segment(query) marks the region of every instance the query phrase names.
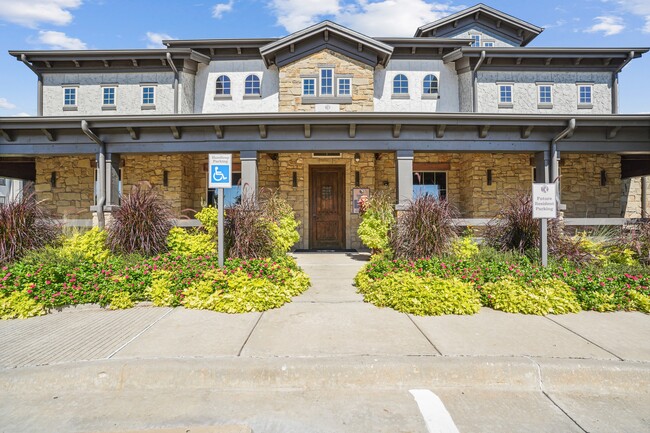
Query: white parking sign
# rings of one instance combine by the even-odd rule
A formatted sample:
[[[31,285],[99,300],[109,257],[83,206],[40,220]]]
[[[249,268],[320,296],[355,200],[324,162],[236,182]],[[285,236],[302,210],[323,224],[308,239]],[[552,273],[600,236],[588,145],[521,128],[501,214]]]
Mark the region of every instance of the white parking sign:
[[[209,154],[209,188],[230,188],[232,185],[232,179],[231,175],[232,171],[232,154]]]
[[[557,212],[556,189],[556,183],[533,183],[533,218],[537,219],[548,218],[557,218]]]

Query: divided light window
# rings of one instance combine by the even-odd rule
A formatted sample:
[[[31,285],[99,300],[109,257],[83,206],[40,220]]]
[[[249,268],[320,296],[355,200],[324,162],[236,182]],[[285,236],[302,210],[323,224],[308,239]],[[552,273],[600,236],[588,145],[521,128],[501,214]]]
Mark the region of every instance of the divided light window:
[[[334,86],[333,69],[328,68],[324,68],[320,70],[320,96],[334,96]]]
[[[115,101],[116,89],[115,87],[103,87],[103,99],[102,104],[106,106],[113,106],[115,105]]]
[[[408,78],[403,74],[397,74],[393,80],[393,94],[400,95],[408,95],[409,92],[408,87]]]
[[[430,95],[437,94],[439,90],[438,79],[434,74],[429,74],[424,78],[423,85],[423,94]]]
[[[338,95],[341,96],[351,96],[351,79],[349,78],[339,78],[338,81]]]
[[[303,78],[303,96],[315,96],[316,94],[316,78]]]
[[[472,40],[473,41],[471,45],[473,47],[480,47],[481,45],[481,36],[477,34],[472,34],[474,35],[470,35],[470,37]]]
[[[216,83],[216,95],[230,95],[231,93],[231,81],[229,77],[225,75],[222,75],[217,78]]]
[[[64,88],[64,106],[76,106],[77,104],[76,91],[77,89],[73,87],[68,87]]]
[[[541,104],[552,104],[552,86],[550,85],[539,85],[538,88],[538,103]]]
[[[503,85],[499,85],[499,104],[512,104],[513,102],[513,86],[510,84],[501,84]]]
[[[145,105],[154,105],[155,103],[155,87],[153,86],[146,86],[142,87],[142,104]]]
[[[579,85],[579,104],[586,105],[592,104],[592,86],[590,85]]]
[[[494,47],[494,42],[490,41],[491,42],[484,42],[484,47]]]
[[[260,78],[256,75],[249,75],[245,81],[245,95],[261,95],[261,85]]]
[[[435,197],[437,199],[446,199],[446,172],[426,171],[417,171],[413,173],[413,197],[414,199],[418,197],[427,195]]]

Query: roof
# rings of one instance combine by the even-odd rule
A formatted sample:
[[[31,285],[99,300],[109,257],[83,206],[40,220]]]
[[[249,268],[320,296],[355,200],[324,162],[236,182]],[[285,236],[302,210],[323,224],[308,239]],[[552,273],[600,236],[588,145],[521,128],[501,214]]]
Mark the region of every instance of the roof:
[[[489,27],[494,31],[501,33],[504,29],[504,25],[515,31],[514,34],[506,35],[512,38],[513,36],[519,40],[521,46],[525,46],[545,29],[480,3],[476,5],[420,27],[416,30],[415,37],[430,36],[446,36],[450,34],[458,32],[469,24],[481,23]]]

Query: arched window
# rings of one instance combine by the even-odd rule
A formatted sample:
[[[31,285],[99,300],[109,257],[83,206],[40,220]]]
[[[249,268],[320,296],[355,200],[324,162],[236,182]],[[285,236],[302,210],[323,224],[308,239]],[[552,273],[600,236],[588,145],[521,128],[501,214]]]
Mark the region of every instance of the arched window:
[[[222,75],[217,78],[216,83],[216,95],[230,95],[231,93],[231,81],[229,77],[225,75]]]
[[[245,95],[261,95],[260,86],[260,80],[258,76],[254,75],[249,75],[245,81]]]
[[[426,95],[438,94],[439,90],[439,86],[438,79],[434,74],[429,74],[424,78],[423,85],[423,94]]]
[[[403,74],[399,74],[394,77],[393,82],[393,94],[403,94],[405,95],[409,93],[408,86],[408,81],[407,77]]]

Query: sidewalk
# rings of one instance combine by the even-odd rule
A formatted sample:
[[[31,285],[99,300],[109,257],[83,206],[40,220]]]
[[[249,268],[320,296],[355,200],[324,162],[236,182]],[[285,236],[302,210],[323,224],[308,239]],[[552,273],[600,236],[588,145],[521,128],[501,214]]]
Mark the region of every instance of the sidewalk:
[[[540,317],[508,314],[486,309],[474,316],[417,317],[365,304],[352,285],[352,279],[364,262],[363,255],[306,253],[297,255],[299,263],[311,276],[313,287],[284,307],[263,313],[228,315],[207,311],[146,307],[116,312],[85,306],[33,319],[0,322],[0,420],[5,420],[4,431],[34,431],[54,420],[66,431],[121,431],[157,427],[247,423],[256,431],[427,431],[407,390],[426,386],[443,399],[461,432],[486,431],[644,431],[650,419],[650,316],[639,313],[581,313],[573,315]],[[50,421],[29,418],[34,403],[50,402],[54,395],[67,395],[78,408],[70,418],[52,408]],[[97,418],[96,398],[104,399],[103,413],[119,423],[107,424]],[[117,396],[143,402],[145,408],[115,403]],[[196,402],[179,415],[174,410],[180,401]],[[279,414],[288,407],[300,409],[299,413]],[[205,406],[220,409],[206,414]],[[247,401],[253,408],[242,409]]]

